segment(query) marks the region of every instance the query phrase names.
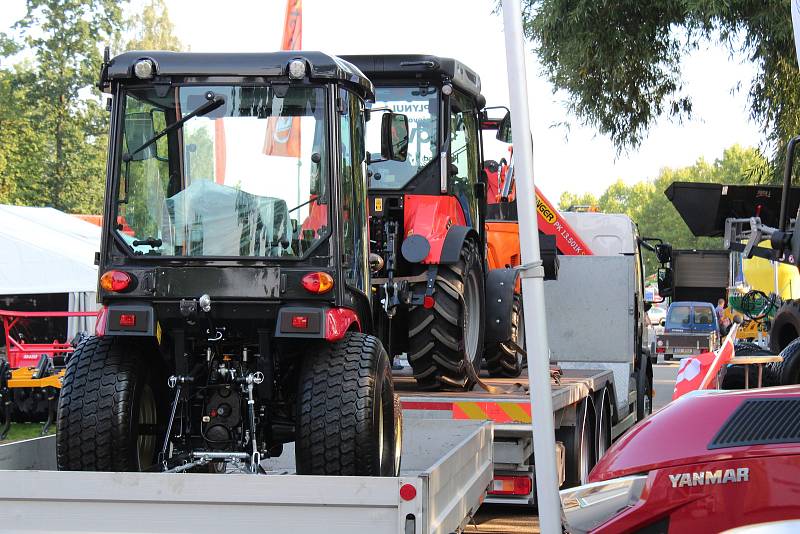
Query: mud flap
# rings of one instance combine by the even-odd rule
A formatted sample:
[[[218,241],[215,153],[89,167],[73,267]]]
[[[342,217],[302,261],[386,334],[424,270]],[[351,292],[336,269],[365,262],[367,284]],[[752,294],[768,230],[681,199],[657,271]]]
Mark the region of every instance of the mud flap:
[[[511,339],[512,333],[511,315],[516,284],[519,271],[511,268],[502,268],[492,270],[487,273],[485,282],[486,300],[486,321],[484,342],[485,346],[492,346],[499,343],[504,343]]]

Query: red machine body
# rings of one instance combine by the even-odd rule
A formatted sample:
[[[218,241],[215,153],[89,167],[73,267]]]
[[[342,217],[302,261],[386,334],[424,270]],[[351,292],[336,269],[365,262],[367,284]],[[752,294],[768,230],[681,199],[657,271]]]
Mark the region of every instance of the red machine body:
[[[98,312],[62,312],[52,311],[36,312],[0,310],[0,318],[2,318],[8,362],[11,369],[27,367],[35,367],[43,354],[52,359],[56,355],[62,355],[72,352],[75,348],[69,343],[56,340],[50,343],[27,343],[15,333],[15,328],[25,321],[33,319],[64,317],[95,317]]]
[[[420,235],[426,238],[431,247],[427,257],[420,263],[427,264],[440,264],[442,250],[447,234],[452,226],[466,226],[464,211],[456,198],[452,196],[412,195],[405,195],[404,227],[406,231],[406,238],[412,235]]]
[[[609,449],[590,474],[590,482],[606,481],[632,475],[647,475],[645,486],[637,502],[598,527],[594,532],[634,532],[647,527],[653,532],[718,532],[739,526],[772,521],[800,518],[798,495],[800,491],[800,443],[796,410],[800,405],[800,386],[789,386],[730,392],[709,391],[687,396],[670,404],[632,429]],[[763,412],[743,420],[741,415],[753,408]],[[732,438],[741,440],[739,444],[725,445]]]

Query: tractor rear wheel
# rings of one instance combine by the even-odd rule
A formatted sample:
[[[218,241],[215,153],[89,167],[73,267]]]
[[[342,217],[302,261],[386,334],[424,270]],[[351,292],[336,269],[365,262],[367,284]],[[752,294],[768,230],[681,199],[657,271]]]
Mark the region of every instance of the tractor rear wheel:
[[[770,331],[769,337],[770,341],[770,348],[774,354],[778,354],[794,340],[800,337],[800,300],[787,300],[778,309],[775,314]]]
[[[389,360],[386,352],[377,337],[349,331],[342,340],[324,345],[322,349],[304,357],[300,371],[296,410],[297,427],[295,447],[297,474],[343,476],[397,476],[400,463],[400,436],[401,414],[397,413]]]
[[[484,278],[482,264],[477,247],[470,241],[466,241],[461,251],[459,262],[449,265],[440,265],[435,282],[434,304],[432,308],[417,306],[409,311],[409,348],[408,359],[419,387],[426,390],[446,389],[457,390],[469,389],[474,383],[467,366],[471,364],[477,374],[479,372],[483,348],[485,305],[484,300]]]
[[[781,362],[767,364],[764,375],[770,378],[770,385],[787,385],[800,384],[800,337],[789,343],[780,353],[783,359]]]
[[[521,295],[514,293],[511,314],[511,344],[501,342],[487,347],[485,356],[486,366],[490,376],[502,378],[515,378],[520,376],[525,358],[519,349],[526,350],[524,324],[524,315]]]
[[[125,339],[112,337],[89,337],[79,345],[69,360],[58,405],[56,449],[58,470],[99,471],[145,471],[155,465],[162,441],[166,412],[166,378],[157,359],[148,358],[144,346]]]

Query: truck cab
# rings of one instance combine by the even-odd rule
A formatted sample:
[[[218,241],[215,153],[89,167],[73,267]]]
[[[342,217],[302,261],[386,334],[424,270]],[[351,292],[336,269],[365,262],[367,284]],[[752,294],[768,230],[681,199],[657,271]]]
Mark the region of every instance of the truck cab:
[[[700,353],[718,349],[720,339],[720,328],[717,314],[713,305],[707,302],[679,301],[672,303],[668,308],[663,335],[658,336],[656,343],[657,353],[663,353],[666,360],[699,354]]]

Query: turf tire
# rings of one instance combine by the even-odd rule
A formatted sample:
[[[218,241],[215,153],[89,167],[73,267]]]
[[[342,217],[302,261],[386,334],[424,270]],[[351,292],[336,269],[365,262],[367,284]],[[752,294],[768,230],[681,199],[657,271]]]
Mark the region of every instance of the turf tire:
[[[349,331],[342,340],[323,345],[321,349],[304,357],[300,368],[296,411],[297,427],[295,449],[297,474],[344,476],[397,476],[400,452],[397,448],[397,426],[400,421],[396,409],[389,359],[380,341],[376,337]]]
[[[144,471],[155,465],[165,429],[166,403],[166,377],[159,360],[148,356],[145,346],[120,337],[89,337],[80,344],[69,359],[58,404],[56,448],[58,469],[77,471]]]

